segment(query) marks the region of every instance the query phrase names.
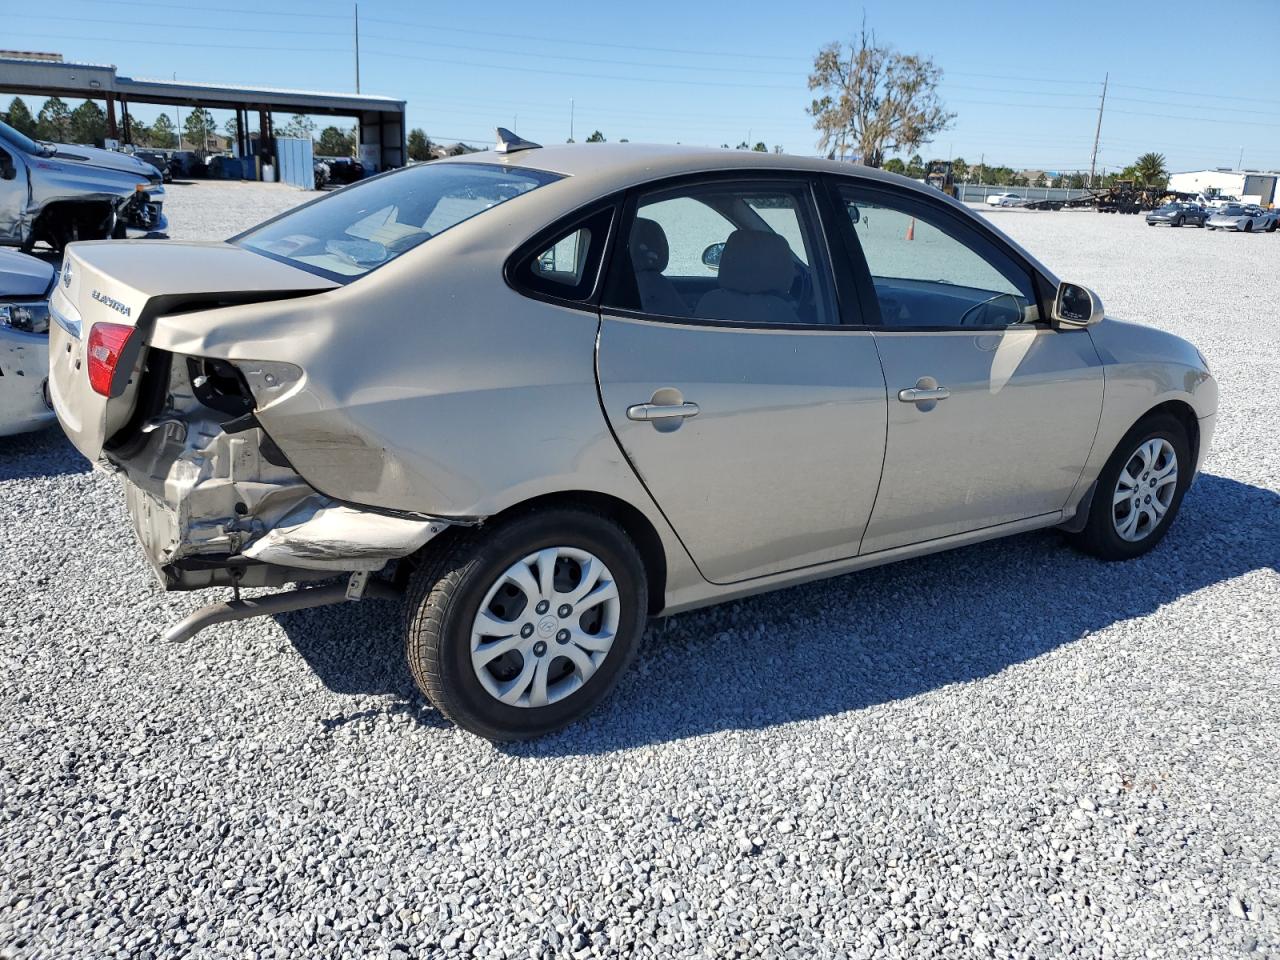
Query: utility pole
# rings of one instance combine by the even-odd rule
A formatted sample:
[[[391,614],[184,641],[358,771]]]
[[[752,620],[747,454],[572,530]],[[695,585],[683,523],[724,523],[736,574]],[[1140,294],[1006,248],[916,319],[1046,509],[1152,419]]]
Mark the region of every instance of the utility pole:
[[[359,34],[358,2],[354,4],[354,34],[355,56],[355,90],[358,95],[360,92],[360,57]]]
[[[1240,150],[1238,163],[1237,166],[1237,170],[1243,170],[1243,154],[1244,150],[1243,145]]]
[[[1109,78],[1109,71],[1104,76],[1104,85],[1101,97],[1090,167],[1089,186],[1093,188],[1096,169],[1096,162],[1104,107]]]
[[[182,151],[182,126],[180,105],[175,104],[175,108],[177,119],[178,153]],[[172,76],[175,83],[176,83],[176,72],[174,72]]]
[[[574,136],[574,110],[575,106],[573,97],[569,99],[570,108],[570,121],[569,140],[573,142]]]

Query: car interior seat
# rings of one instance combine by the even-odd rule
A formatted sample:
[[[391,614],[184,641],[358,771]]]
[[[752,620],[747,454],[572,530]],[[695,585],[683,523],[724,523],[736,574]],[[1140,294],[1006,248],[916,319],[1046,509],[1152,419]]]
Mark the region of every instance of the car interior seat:
[[[790,246],[784,237],[773,232],[737,229],[728,236],[720,261],[718,279],[719,287],[706,293],[699,301],[695,313],[698,318],[777,324],[798,324],[800,320],[795,304],[786,296],[794,280],[795,266]]]
[[[668,316],[689,317],[690,306],[680,295],[671,281],[663,273],[669,263],[669,246],[664,230],[656,221],[644,218],[636,218],[631,232],[629,249],[640,299],[641,311]]]

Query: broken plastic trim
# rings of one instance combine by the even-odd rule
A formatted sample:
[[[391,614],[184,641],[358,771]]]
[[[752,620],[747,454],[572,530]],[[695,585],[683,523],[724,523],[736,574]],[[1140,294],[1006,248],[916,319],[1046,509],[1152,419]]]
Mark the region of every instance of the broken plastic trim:
[[[369,511],[315,496],[306,499],[278,521],[274,526],[239,552],[242,557],[291,568],[340,572],[377,571],[392,560],[412,554],[452,524],[442,519],[421,519]]]

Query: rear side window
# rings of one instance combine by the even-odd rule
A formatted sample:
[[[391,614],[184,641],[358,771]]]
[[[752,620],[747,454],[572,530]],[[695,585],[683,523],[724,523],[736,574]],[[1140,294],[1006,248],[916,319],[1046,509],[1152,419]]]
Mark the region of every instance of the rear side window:
[[[561,178],[555,173],[489,164],[428,163],[350,186],[297,209],[233,238],[232,242],[253,251],[341,281],[352,280],[392,260],[434,236],[485,211]]]
[[[555,300],[581,302],[591,300],[594,296],[604,250],[615,211],[613,205],[550,229],[517,254],[508,267],[508,280],[521,292]]]

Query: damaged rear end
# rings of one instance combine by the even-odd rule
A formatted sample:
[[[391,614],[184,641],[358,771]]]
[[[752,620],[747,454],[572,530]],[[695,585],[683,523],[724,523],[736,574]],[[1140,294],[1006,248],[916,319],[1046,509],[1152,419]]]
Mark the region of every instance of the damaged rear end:
[[[72,244],[52,300],[50,389],[53,405],[68,436],[87,458],[121,474],[136,535],[165,589],[186,590],[217,586],[274,586],[347,574],[365,575],[414,552],[448,525],[442,520],[346,503],[319,492],[297,471],[258,420],[258,410],[306,388],[306,371],[287,361],[175,351],[166,324],[215,327],[228,317],[303,297],[322,297],[336,282],[226,244],[179,243],[140,245],[116,242]]]

